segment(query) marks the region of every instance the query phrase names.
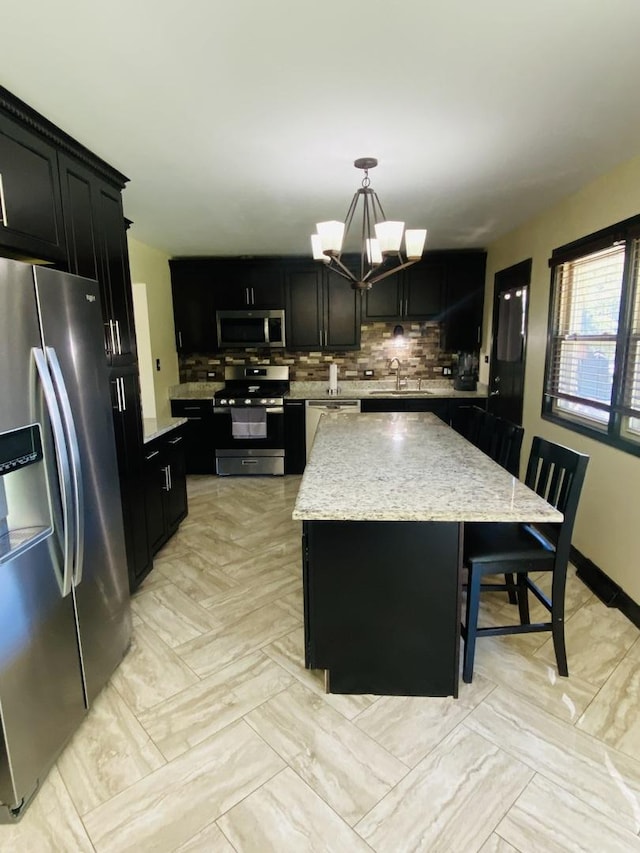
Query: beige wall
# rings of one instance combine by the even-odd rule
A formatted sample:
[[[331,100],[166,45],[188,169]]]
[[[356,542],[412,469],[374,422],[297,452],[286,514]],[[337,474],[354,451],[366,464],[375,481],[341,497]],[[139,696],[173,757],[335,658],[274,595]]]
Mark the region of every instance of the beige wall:
[[[164,417],[170,414],[168,389],[179,382],[177,357],[175,343],[170,274],[168,263],[169,255],[136,240],[129,234],[128,241],[132,282],[146,284],[147,329],[141,322],[140,349],[140,368],[143,417]],[[136,315],[142,309],[143,299],[136,299]],[[156,359],[160,359],[160,372],[155,367]],[[144,291],[137,289],[139,296]],[[135,323],[138,327],[138,315]]]
[[[627,218],[640,213],[640,156],[604,176],[533,220],[489,246],[483,341],[486,355],[490,353],[490,332],[494,274],[498,271],[528,258],[533,258],[525,386],[524,413],[525,440],[522,459],[526,461],[532,436],[537,434],[589,454],[590,461],[572,543],[624,589],[636,602],[640,603],[640,516],[637,509],[640,492],[640,458],[622,452],[541,419],[541,410],[550,280],[548,260],[554,248]],[[487,380],[488,368],[483,368],[481,379]]]

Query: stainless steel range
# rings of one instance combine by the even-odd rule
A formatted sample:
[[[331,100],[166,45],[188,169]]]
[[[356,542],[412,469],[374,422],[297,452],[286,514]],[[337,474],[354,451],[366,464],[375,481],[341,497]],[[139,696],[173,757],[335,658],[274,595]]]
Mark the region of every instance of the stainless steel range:
[[[214,394],[214,415],[216,470],[219,475],[284,475],[284,395],[289,389],[289,368],[266,365],[225,368],[225,387]]]

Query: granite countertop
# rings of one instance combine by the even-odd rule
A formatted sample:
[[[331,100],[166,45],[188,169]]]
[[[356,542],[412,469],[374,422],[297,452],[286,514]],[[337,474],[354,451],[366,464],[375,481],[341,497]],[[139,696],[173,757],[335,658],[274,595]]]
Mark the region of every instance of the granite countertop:
[[[167,417],[151,419],[152,418],[143,418],[143,440],[145,444],[162,435],[188,422],[186,418],[178,417],[173,417],[167,416]]]
[[[380,391],[390,391],[389,396],[394,398],[395,380],[359,380],[338,382],[339,394],[330,396],[328,389],[328,381],[292,381],[289,393],[284,396],[288,399],[332,399],[335,395],[336,399],[363,399],[375,392],[375,396],[383,396]],[[487,386],[478,384],[477,391],[455,391],[450,380],[427,380],[422,382],[421,391],[417,390],[417,380],[410,379],[407,386],[403,386],[403,392],[401,396],[463,398],[487,398]],[[169,399],[211,399],[217,391],[225,387],[223,382],[190,382],[170,387]]]
[[[395,379],[388,380],[364,380],[338,381],[338,394],[330,396],[328,388],[328,381],[310,381],[304,382],[292,381],[290,391],[287,397],[291,399],[361,399],[369,397],[373,394],[378,397],[384,396],[383,392],[388,391],[390,397],[395,397]],[[402,385],[402,396],[409,397],[486,398],[488,391],[487,386],[479,384],[476,391],[456,391],[451,380],[423,380],[419,391],[417,379],[409,379],[406,385]]]
[[[563,515],[431,413],[328,414],[322,416],[293,512],[293,518],[299,520],[450,521],[503,521],[560,522]]]

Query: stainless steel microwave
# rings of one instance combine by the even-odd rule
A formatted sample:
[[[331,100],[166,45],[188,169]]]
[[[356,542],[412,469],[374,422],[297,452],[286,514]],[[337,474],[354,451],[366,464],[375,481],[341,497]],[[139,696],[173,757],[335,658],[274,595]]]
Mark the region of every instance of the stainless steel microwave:
[[[221,349],[228,348],[243,348],[258,347],[285,348],[285,313],[283,309],[267,310],[248,310],[217,310],[216,315],[218,345]]]

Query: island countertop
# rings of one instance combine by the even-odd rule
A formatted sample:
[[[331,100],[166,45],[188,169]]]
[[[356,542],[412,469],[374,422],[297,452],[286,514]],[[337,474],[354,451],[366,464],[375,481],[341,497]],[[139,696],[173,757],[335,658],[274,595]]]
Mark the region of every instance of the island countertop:
[[[390,413],[346,414],[323,414],[294,508],[293,518],[299,520],[366,521],[443,521],[468,522],[501,521],[561,522],[563,515],[431,413]]]

